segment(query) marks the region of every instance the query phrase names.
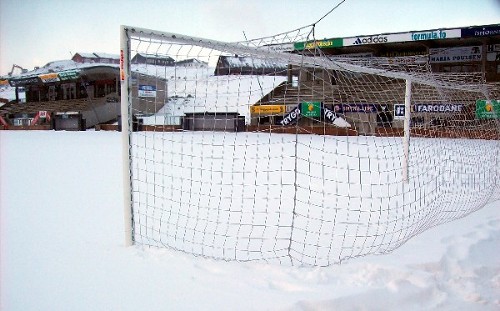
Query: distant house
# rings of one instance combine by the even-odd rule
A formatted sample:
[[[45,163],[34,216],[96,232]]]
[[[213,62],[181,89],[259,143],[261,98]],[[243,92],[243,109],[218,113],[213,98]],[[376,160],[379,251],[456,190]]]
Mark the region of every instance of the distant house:
[[[120,60],[119,55],[106,53],[75,53],[75,54],[72,58],[72,60],[78,63],[93,63],[114,64],[119,64]]]
[[[214,75],[265,75],[270,74],[287,76],[287,63],[281,63],[271,60],[251,58],[252,57],[228,56],[219,56]]]
[[[201,68],[208,67],[208,63],[204,62],[194,58],[190,58],[192,59],[188,59],[175,62],[176,67],[177,66],[195,68]]]
[[[176,61],[172,58],[168,56],[162,56],[151,54],[138,53],[132,58],[131,63],[134,64],[148,64],[152,65],[169,66],[173,66],[175,62]]]

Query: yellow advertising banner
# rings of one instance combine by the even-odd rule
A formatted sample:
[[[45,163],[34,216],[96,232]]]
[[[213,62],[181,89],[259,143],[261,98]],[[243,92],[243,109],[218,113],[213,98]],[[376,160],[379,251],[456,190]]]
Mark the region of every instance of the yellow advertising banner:
[[[59,81],[59,78],[57,73],[47,73],[49,74],[45,74],[39,75],[39,77],[42,81],[44,83],[54,82]]]
[[[254,106],[251,106],[250,109],[251,114],[267,114],[265,115],[272,114],[281,114],[285,113],[285,105],[258,105]]]

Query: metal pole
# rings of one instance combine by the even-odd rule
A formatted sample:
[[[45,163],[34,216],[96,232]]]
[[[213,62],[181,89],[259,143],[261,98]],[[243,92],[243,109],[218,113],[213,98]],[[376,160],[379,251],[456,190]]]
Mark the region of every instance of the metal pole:
[[[411,97],[411,82],[408,78],[406,81],[405,98],[405,105],[404,126],[403,149],[404,156],[402,166],[402,178],[405,183],[407,183],[409,179],[409,156],[410,134],[410,119]]]
[[[120,26],[120,71],[121,93],[121,126],[123,179],[123,198],[125,246],[129,246],[133,245],[133,222],[132,203],[130,165],[130,147],[130,124],[129,109],[130,93],[129,89],[130,67],[129,69],[130,51],[126,26]]]

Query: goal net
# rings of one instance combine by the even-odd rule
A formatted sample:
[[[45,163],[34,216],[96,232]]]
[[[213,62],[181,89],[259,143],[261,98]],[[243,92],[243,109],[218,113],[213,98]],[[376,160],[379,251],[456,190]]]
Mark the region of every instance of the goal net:
[[[314,40],[310,27],[262,39],[232,43],[122,26],[122,121],[126,167],[126,222],[131,222],[130,237],[136,244],[167,248],[220,260],[259,261],[297,265],[329,266],[354,257],[390,252],[429,228],[467,215],[499,197],[500,139],[498,88],[485,83],[481,73],[455,74],[432,73],[428,55],[405,57],[381,57],[353,54],[341,55],[325,54],[322,47],[336,45],[334,41]]]

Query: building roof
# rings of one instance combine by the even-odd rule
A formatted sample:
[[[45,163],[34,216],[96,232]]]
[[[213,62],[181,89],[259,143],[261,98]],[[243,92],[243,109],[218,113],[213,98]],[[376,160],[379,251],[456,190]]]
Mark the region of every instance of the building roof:
[[[80,55],[81,57],[88,58],[98,59],[99,58],[118,59],[119,59],[119,55],[115,54],[105,53],[99,52],[87,53],[77,52],[73,57],[73,59],[76,55]]]
[[[173,61],[175,61],[172,57],[164,55],[151,54],[143,53],[138,53],[132,58],[136,58],[137,56],[141,56],[145,58],[158,59]]]
[[[112,70],[119,70],[119,64],[87,63],[78,63],[72,60],[60,60],[47,63],[46,65],[37,69],[23,73],[17,76],[8,78],[8,80],[11,86],[23,86],[29,84],[37,83],[41,81],[44,82],[48,82],[44,79],[55,79],[55,81],[76,79],[80,74],[81,71],[97,68],[108,68]]]

